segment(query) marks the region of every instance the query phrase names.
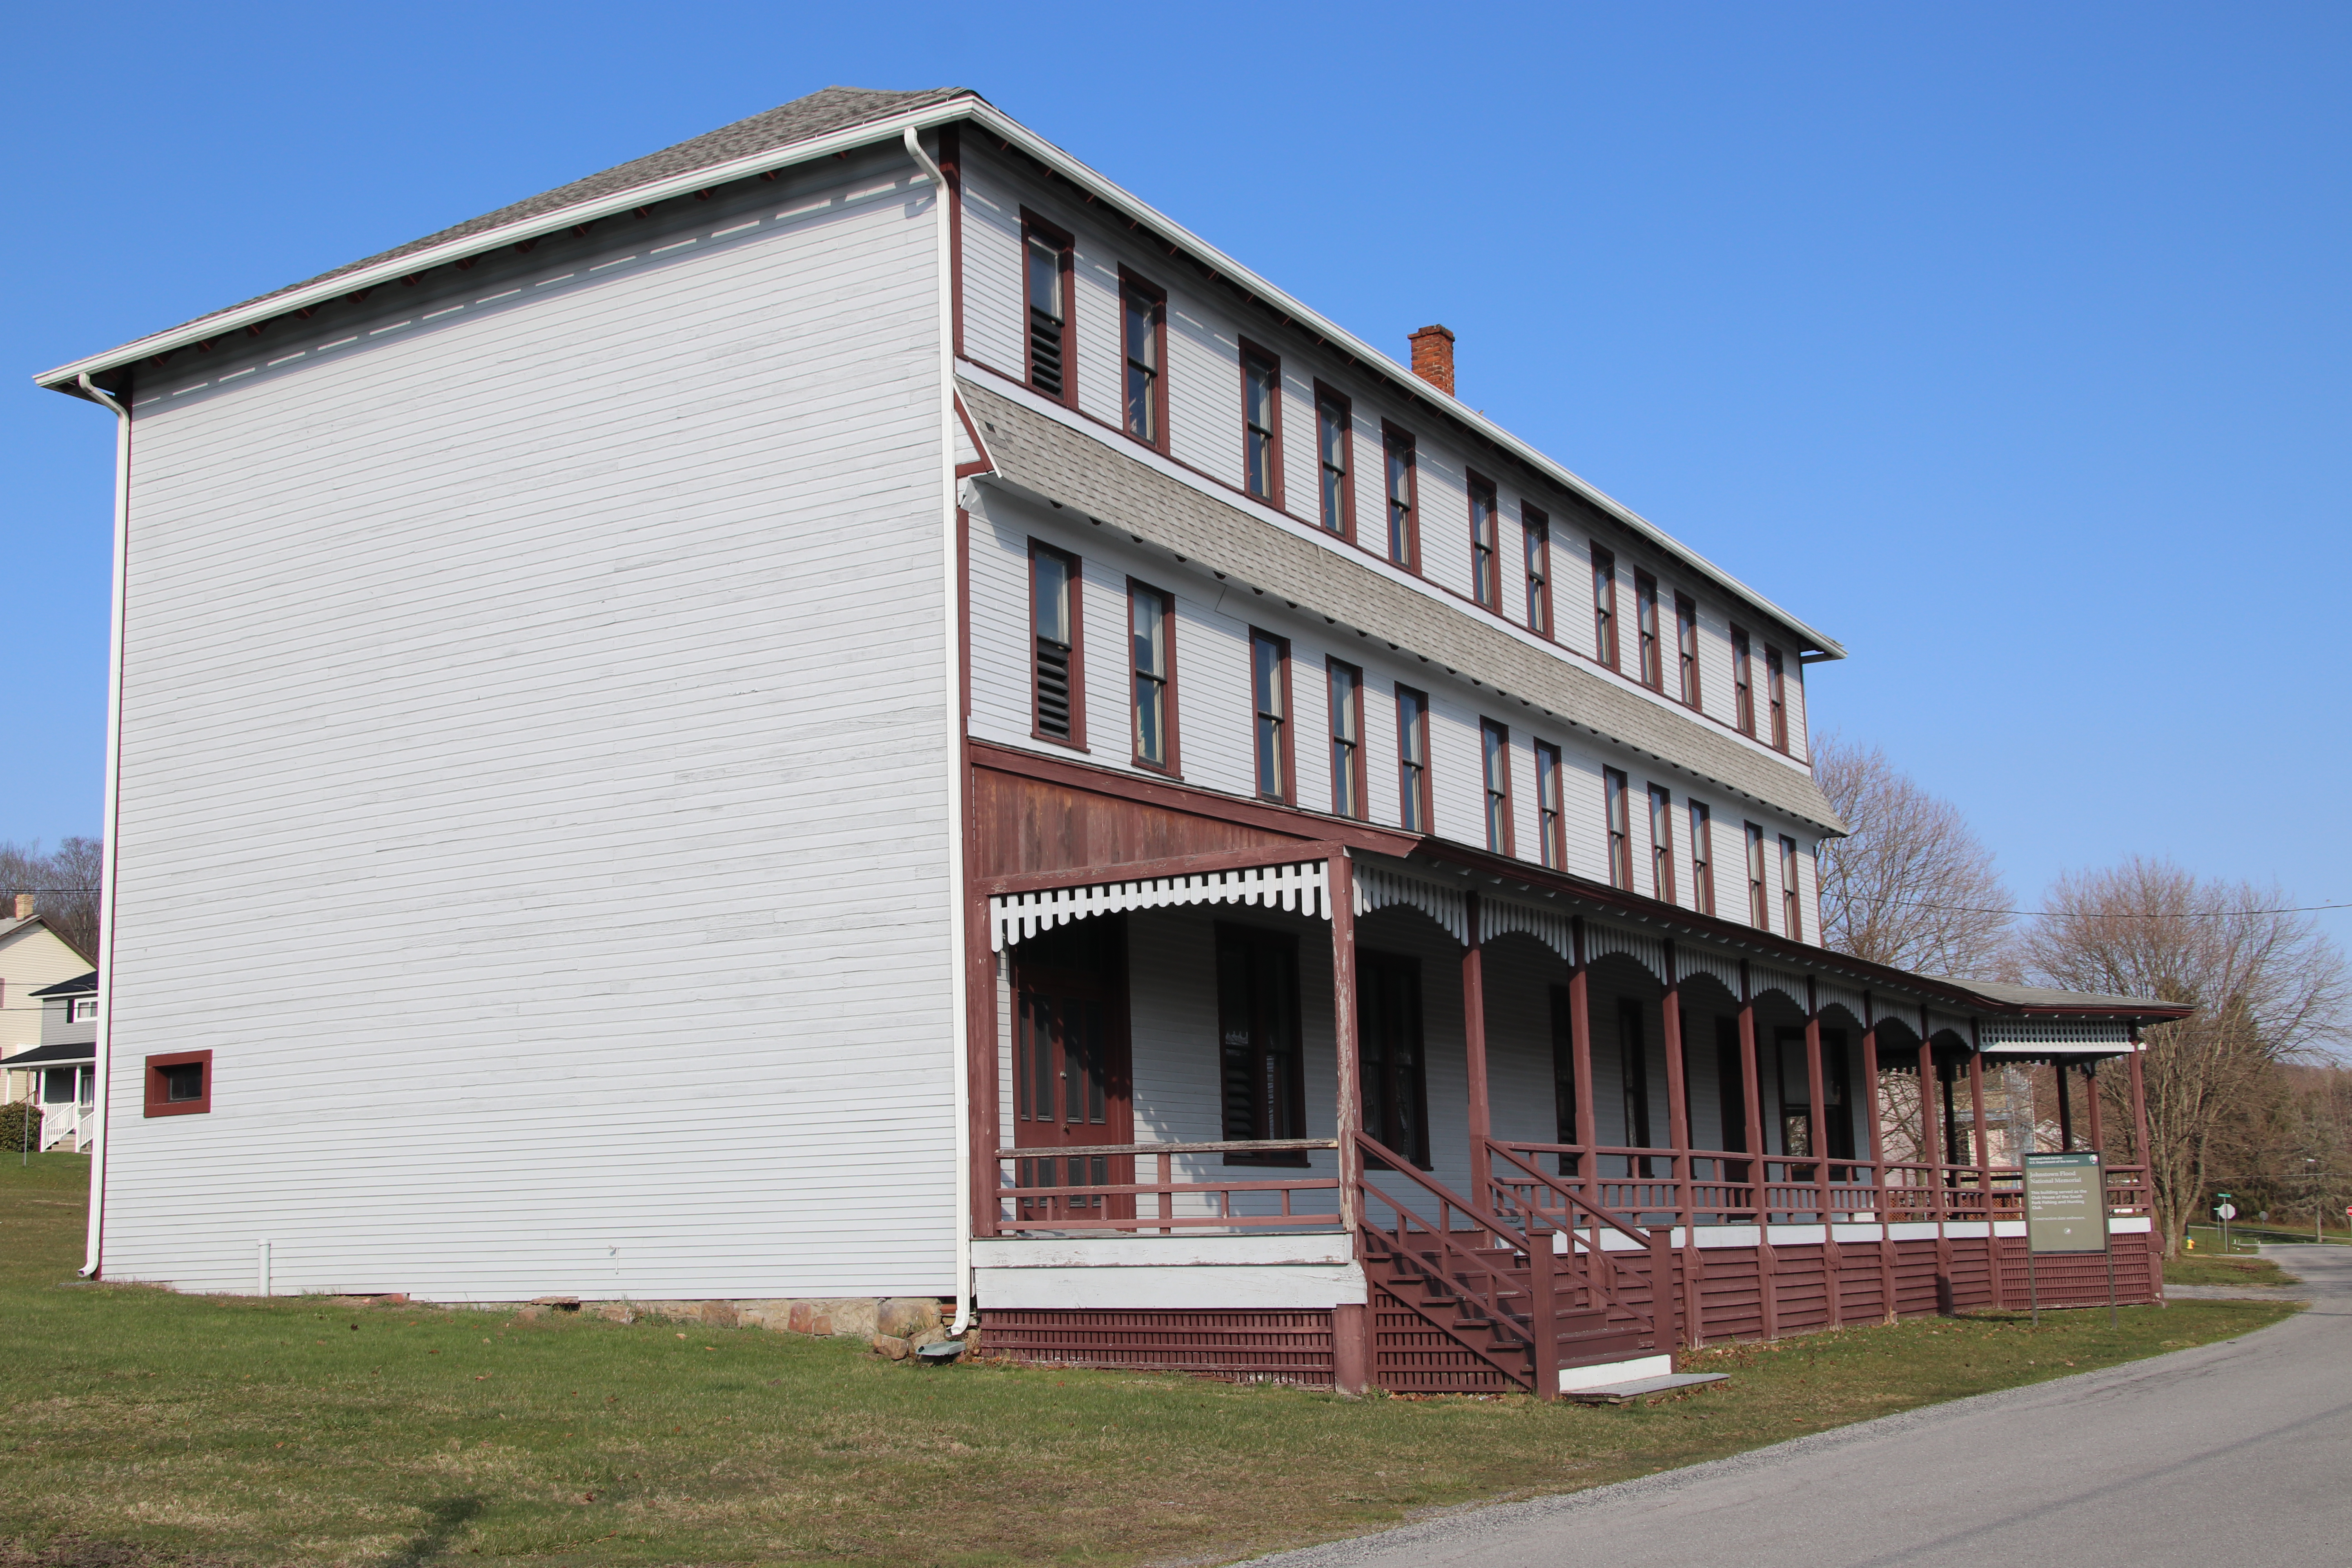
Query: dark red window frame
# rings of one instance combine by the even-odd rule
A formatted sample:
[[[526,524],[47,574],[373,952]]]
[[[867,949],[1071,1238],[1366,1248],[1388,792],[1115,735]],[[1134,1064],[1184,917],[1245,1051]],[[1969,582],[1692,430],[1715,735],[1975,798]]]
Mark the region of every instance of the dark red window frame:
[[[1080,751],[1087,751],[1084,700],[1083,582],[1082,560],[1073,552],[1032,538],[1028,541],[1031,624],[1030,654],[1032,668],[1032,737]],[[1045,728],[1043,691],[1049,662],[1038,615],[1037,562],[1041,556],[1055,557],[1065,563],[1068,574],[1068,636],[1066,663],[1067,735],[1055,734]]]
[[[1471,471],[1466,477],[1467,505],[1471,550],[1473,600],[1483,607],[1500,612],[1500,537],[1501,519],[1498,490],[1494,483]]]
[[[1400,825],[1408,831],[1424,834],[1433,833],[1433,793],[1432,789],[1429,726],[1429,700],[1426,693],[1399,683],[1395,688],[1398,724],[1400,804]],[[1414,716],[1408,722],[1405,709],[1409,701],[1414,706]]]
[[[1749,822],[1744,824],[1750,921],[1756,929],[1769,931],[1770,915],[1765,849],[1766,836],[1761,826]]]
[[[1283,420],[1284,402],[1280,357],[1244,338],[1240,341],[1239,366],[1242,398],[1243,489],[1279,510],[1285,508]],[[1251,487],[1251,462],[1260,429],[1251,419],[1252,372],[1253,361],[1265,369],[1270,384],[1268,424],[1265,428],[1266,489],[1262,492]]]
[[[1128,579],[1129,690],[1132,758],[1136,765],[1171,775],[1181,775],[1175,602],[1173,594],[1131,577]],[[1143,754],[1143,729],[1139,720],[1140,689],[1148,674],[1139,663],[1142,647],[1136,616],[1136,599],[1148,595],[1160,601],[1163,629],[1163,670],[1160,675],[1164,759],[1155,762]]]
[[[143,1112],[146,1117],[209,1113],[214,1089],[213,1050],[204,1050],[151,1055],[144,1058],[145,1085]],[[176,1100],[169,1100],[166,1069],[194,1065],[201,1067],[201,1093],[194,1099]]]
[[[1023,212],[1022,288],[1024,353],[1024,384],[1075,409],[1077,405],[1077,378],[1075,359],[1075,245],[1071,234],[1024,208]],[[1040,342],[1031,300],[1030,269],[1033,243],[1041,240],[1057,254],[1061,314],[1058,328],[1058,394],[1039,383]]]
[[[1596,660],[1613,670],[1620,669],[1620,645],[1614,552],[1596,543],[1591,547]]]
[[[1480,735],[1485,812],[1488,851],[1508,857],[1515,856],[1515,809],[1513,797],[1510,734],[1509,726],[1483,717],[1480,721]]]
[[[1779,649],[1768,644],[1765,652],[1769,744],[1784,752],[1790,750],[1790,730],[1787,712],[1784,663]]]
[[[1700,660],[1700,639],[1698,612],[1696,601],[1688,595],[1677,593],[1675,596],[1677,625],[1677,651],[1681,701],[1695,710],[1701,709]]]
[[[1538,821],[1541,863],[1549,868],[1563,869],[1566,863],[1564,821],[1564,764],[1559,746],[1538,740],[1532,742],[1538,795]]]
[[[1801,888],[1797,841],[1792,837],[1782,834],[1780,838],[1784,934],[1793,941],[1802,941],[1804,925],[1801,906]]]
[[[1751,646],[1748,634],[1734,625],[1729,631],[1732,662],[1735,705],[1735,726],[1740,732],[1752,737],[1756,734]]]
[[[1543,510],[1523,502],[1521,510],[1528,629],[1549,639],[1555,635],[1554,603],[1549,521]]]
[[[1383,548],[1387,560],[1418,575],[1422,568],[1419,548],[1419,493],[1416,437],[1409,431],[1383,422]],[[1405,493],[1401,510],[1397,495],[1400,458]]]
[[[1352,400],[1318,380],[1315,384],[1318,524],[1352,543],[1356,539],[1355,495],[1357,478],[1353,451]],[[1327,452],[1326,413],[1336,415],[1338,453]],[[1335,476],[1329,458],[1336,454],[1340,466]]]
[[[1365,681],[1360,668],[1339,659],[1327,658],[1327,685],[1331,733],[1334,814],[1360,820],[1369,817],[1368,766],[1365,752],[1363,693]],[[1353,732],[1351,738],[1341,733],[1342,720]],[[1349,684],[1344,698],[1340,692],[1343,675]]]
[[[1694,876],[1694,907],[1698,912],[1713,916],[1717,908],[1715,859],[1712,849],[1712,827],[1711,808],[1705,803],[1694,800],[1689,803],[1691,848]]]
[[[1659,588],[1656,577],[1638,568],[1635,573],[1635,588],[1641,682],[1654,690],[1663,690],[1663,637],[1659,610]]]
[[[1653,875],[1653,897],[1670,904],[1677,903],[1673,831],[1673,795],[1668,788],[1652,783],[1648,787],[1651,824]]]
[[[1120,293],[1120,426],[1132,438],[1164,456],[1170,450],[1166,294],[1165,289],[1123,267],[1119,269]],[[1137,303],[1143,305],[1149,324],[1150,358],[1146,386],[1150,429],[1139,431],[1135,385],[1137,357],[1130,333]]]
[[[1296,804],[1295,708],[1292,692],[1291,644],[1286,638],[1254,626],[1250,628],[1253,700],[1252,750],[1255,779],[1259,798],[1288,804]],[[1264,731],[1269,717],[1275,721],[1273,762],[1281,773],[1275,790],[1265,788],[1266,745]],[[1273,690],[1263,689],[1261,647],[1270,647],[1274,655]],[[1270,696],[1278,705],[1278,710],[1270,711],[1266,703]]]
[[[1605,825],[1612,886],[1622,890],[1633,891],[1633,872],[1631,848],[1630,785],[1626,773],[1620,769],[1603,768]]]

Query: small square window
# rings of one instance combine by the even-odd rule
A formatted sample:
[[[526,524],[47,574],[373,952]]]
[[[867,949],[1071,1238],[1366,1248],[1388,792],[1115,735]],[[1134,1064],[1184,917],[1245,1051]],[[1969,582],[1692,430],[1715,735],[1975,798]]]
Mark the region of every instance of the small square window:
[[[212,1089],[212,1051],[206,1050],[146,1057],[145,1116],[152,1117],[209,1112]]]

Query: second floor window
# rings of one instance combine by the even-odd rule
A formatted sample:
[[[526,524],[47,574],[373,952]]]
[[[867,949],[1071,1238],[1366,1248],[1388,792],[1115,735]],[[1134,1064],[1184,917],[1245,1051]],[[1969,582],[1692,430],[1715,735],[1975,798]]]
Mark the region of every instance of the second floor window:
[[[1272,357],[1250,349],[1242,354],[1245,489],[1253,495],[1274,505],[1280,506],[1280,375],[1278,363]]]
[[[1801,883],[1797,843],[1791,837],[1781,836],[1779,840],[1783,922],[1782,932],[1792,940],[1802,940],[1803,925],[1801,915]]]
[[[1552,635],[1552,604],[1548,519],[1540,510],[1522,504],[1522,515],[1528,626],[1545,637]]]
[[[1639,678],[1643,684],[1654,689],[1663,689],[1663,654],[1658,587],[1656,580],[1647,573],[1636,571],[1635,577],[1640,665]]]
[[[1770,930],[1770,914],[1768,895],[1768,875],[1765,835],[1761,826],[1749,823],[1745,825],[1749,922],[1758,930]]]
[[[1680,700],[1696,710],[1701,706],[1699,663],[1699,638],[1697,607],[1693,598],[1678,594],[1675,597]]]
[[[1140,764],[1172,772],[1176,766],[1173,647],[1173,610],[1171,595],[1141,584],[1130,582],[1129,595],[1134,760]]]
[[[1415,442],[1410,434],[1391,427],[1385,434],[1388,557],[1391,562],[1409,570],[1418,570]]]
[[[1318,385],[1317,397],[1320,523],[1328,531],[1347,538],[1353,538],[1352,428],[1350,405],[1344,396]]]
[[[1079,575],[1077,560],[1065,552],[1032,541],[1030,548],[1033,628],[1033,732],[1039,737],[1072,744],[1083,744],[1077,638]]]
[[[1673,830],[1673,803],[1670,790],[1654,784],[1649,788],[1653,896],[1663,902],[1676,903]]]
[[[1407,832],[1426,833],[1431,831],[1432,799],[1428,769],[1428,700],[1425,694],[1400,685],[1396,689],[1400,796],[1400,824]]]
[[[1612,552],[1596,545],[1591,551],[1592,592],[1595,658],[1613,669],[1619,668],[1619,655],[1614,560]]]
[[[1743,733],[1753,736],[1756,731],[1750,645],[1748,633],[1735,626],[1730,631],[1732,659],[1736,727]]]
[[[1069,401],[1072,385],[1066,353],[1069,327],[1068,303],[1073,249],[1069,237],[1032,218],[1025,222],[1024,242],[1028,380],[1030,386],[1058,401]]]
[[[1603,769],[1611,886],[1629,892],[1634,888],[1631,842],[1629,786],[1626,774],[1618,769]]]
[[[1711,916],[1716,913],[1715,876],[1712,851],[1711,810],[1706,804],[1694,801],[1689,804],[1690,849],[1694,878],[1694,910]]]
[[[1164,449],[1166,443],[1164,393],[1161,382],[1164,355],[1165,316],[1164,297],[1148,283],[1122,275],[1122,350],[1124,367],[1124,417],[1127,433],[1144,443]]]
[[[1332,659],[1328,662],[1333,808],[1336,815],[1360,819],[1366,816],[1365,761],[1362,747],[1362,675],[1359,668]]]
[[[1790,741],[1783,661],[1780,650],[1768,645],[1765,653],[1769,743],[1784,752],[1790,749]]]
[[[1256,791],[1261,797],[1287,802],[1291,797],[1291,738],[1289,731],[1289,647],[1286,640],[1255,629],[1251,633]]]
[[[1499,611],[1498,511],[1496,490],[1491,483],[1472,476],[1468,485],[1471,535],[1473,599],[1480,605]]]
[[[1541,861],[1548,868],[1565,868],[1562,760],[1558,746],[1539,741],[1534,744]]]
[[[1487,847],[1491,852],[1507,856],[1514,853],[1511,792],[1509,733],[1507,726],[1482,719],[1481,727]]]

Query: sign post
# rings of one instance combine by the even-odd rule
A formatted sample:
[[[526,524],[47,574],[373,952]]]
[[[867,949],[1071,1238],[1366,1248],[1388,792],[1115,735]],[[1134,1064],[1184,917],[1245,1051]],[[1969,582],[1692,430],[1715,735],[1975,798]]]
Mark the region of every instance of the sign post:
[[[2237,1209],[2231,1201],[2231,1194],[2220,1193],[2214,1212],[2220,1221],[2221,1250],[2225,1257],[2231,1256],[2232,1251],[2231,1244],[2229,1226],[2230,1222],[2237,1216]]]
[[[2021,1156],[2028,1245],[2029,1297],[2035,1327],[2039,1321],[2038,1282],[2034,1268],[2036,1257],[2044,1254],[2077,1255],[2098,1252],[2106,1254],[2111,1325],[2116,1321],[2116,1294],[2101,1156],[2093,1151]]]

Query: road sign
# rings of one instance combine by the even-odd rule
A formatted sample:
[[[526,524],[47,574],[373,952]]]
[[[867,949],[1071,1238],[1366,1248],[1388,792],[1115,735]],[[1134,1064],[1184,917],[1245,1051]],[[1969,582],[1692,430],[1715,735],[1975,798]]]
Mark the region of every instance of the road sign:
[[[2238,1212],[2234,1205],[2225,1203],[2217,1206],[2213,1212],[2222,1220],[2232,1220],[2237,1217]]]
[[[2104,1185],[2099,1154],[2086,1152],[2058,1154],[2027,1154],[2022,1160],[2029,1252],[2033,1253],[2091,1253],[2107,1250]]]

